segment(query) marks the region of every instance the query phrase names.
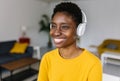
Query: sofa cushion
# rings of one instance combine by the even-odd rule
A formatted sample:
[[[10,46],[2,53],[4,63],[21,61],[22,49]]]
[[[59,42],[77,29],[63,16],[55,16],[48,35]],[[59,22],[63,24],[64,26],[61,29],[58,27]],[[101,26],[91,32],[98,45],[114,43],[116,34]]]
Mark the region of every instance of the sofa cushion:
[[[115,50],[119,48],[118,45],[117,45],[113,43],[110,43],[104,47],[106,48]]]
[[[0,64],[2,64],[12,61],[17,59],[13,56],[9,54],[3,54],[5,55],[0,55]]]
[[[32,57],[33,53],[33,47],[29,47],[31,46],[27,47],[26,52],[23,54],[15,54],[17,53],[10,54],[13,56],[17,59],[28,57]]]
[[[22,43],[16,42],[13,47],[10,51],[10,53],[23,54],[24,54],[28,46],[28,43]]]
[[[16,53],[13,54],[11,55],[17,59],[28,57],[31,57],[30,54],[26,53],[22,54],[14,54]]]
[[[9,53],[9,52],[13,46],[16,41],[17,40],[12,40],[10,41],[6,41],[0,42],[0,55],[3,54]]]

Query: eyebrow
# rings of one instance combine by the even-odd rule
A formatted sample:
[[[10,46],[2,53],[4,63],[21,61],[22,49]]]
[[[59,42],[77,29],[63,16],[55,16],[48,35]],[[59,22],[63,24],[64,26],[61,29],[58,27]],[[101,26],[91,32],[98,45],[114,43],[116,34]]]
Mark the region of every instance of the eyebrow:
[[[51,22],[49,23],[51,24],[55,24],[57,23]],[[63,24],[67,24],[68,26],[68,23],[60,23]]]
[[[50,22],[50,24],[56,24],[54,22]]]

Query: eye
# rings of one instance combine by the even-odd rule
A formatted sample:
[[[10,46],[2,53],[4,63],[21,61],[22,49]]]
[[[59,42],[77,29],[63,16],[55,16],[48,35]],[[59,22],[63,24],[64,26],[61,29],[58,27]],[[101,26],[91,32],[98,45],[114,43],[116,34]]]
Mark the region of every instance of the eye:
[[[58,27],[55,25],[51,24],[50,27],[50,29],[56,29]]]
[[[68,26],[61,26],[61,30],[67,30],[71,27]]]

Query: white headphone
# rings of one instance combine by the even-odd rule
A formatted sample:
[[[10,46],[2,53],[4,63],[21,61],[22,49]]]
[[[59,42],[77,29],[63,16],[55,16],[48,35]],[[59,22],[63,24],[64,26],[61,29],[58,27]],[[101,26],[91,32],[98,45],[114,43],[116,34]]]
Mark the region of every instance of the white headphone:
[[[81,10],[83,18],[82,19],[82,23],[79,24],[77,28],[77,32],[76,32],[78,37],[82,36],[84,34],[87,22],[87,18],[85,13]]]

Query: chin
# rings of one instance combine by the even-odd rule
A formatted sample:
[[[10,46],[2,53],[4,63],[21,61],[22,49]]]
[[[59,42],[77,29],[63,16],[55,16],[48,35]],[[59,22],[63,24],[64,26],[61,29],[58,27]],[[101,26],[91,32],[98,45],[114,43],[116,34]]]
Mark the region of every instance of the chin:
[[[62,46],[60,45],[55,45],[57,49],[58,48],[62,48]]]
[[[56,48],[63,48],[65,46],[62,44],[55,44]]]
[[[58,48],[64,48],[68,46],[66,45],[55,45],[57,49]]]

